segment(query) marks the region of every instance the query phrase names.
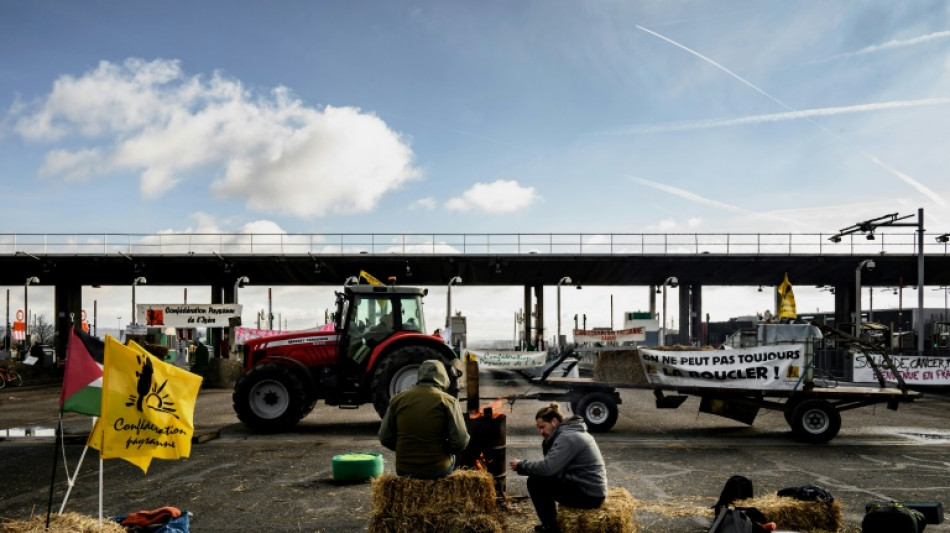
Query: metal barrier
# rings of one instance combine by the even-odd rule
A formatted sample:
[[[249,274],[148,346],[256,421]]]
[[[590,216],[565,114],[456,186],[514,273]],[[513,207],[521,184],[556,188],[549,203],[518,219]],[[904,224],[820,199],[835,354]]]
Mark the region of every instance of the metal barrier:
[[[583,233],[521,233],[499,234],[475,233],[434,233],[326,234],[322,233],[238,234],[179,233],[157,234],[75,233],[38,234],[30,233],[0,233],[0,255],[44,255],[67,254],[102,255],[121,253],[132,255],[186,254],[193,255],[233,254],[252,255],[328,255],[391,254],[414,255],[490,254],[649,255],[851,255],[869,256],[881,254],[915,255],[917,251],[917,233],[897,233],[879,234],[873,242],[860,235],[847,235],[838,243],[829,242],[832,234],[734,234],[712,233],[679,234]],[[948,243],[924,241],[925,255],[948,255]]]

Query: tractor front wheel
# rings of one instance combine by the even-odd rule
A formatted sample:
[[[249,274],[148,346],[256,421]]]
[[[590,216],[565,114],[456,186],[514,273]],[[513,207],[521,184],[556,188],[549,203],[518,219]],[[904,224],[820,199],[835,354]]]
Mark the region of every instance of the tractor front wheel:
[[[234,409],[239,419],[251,430],[263,432],[275,432],[290,429],[306,415],[311,404],[307,400],[307,394],[302,382],[290,367],[272,363],[266,363],[253,368],[238,379],[232,398]]]
[[[450,382],[448,392],[457,396],[458,386],[458,376],[450,364],[436,349],[426,346],[404,346],[385,355],[378,365],[374,373],[372,382],[373,398],[374,407],[381,418],[384,416],[393,396],[415,385],[417,380],[418,369],[423,361],[434,359],[442,361],[445,366]]]

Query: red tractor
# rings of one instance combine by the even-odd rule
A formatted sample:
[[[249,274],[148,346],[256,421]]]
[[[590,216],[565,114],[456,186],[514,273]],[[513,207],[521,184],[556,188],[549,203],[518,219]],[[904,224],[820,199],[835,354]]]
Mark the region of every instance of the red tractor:
[[[348,285],[338,294],[333,324],[317,330],[307,330],[251,340],[246,343],[244,373],[237,381],[233,395],[233,406],[239,420],[255,431],[273,432],[291,428],[312,410],[320,398],[328,404],[350,409],[371,401],[380,417],[386,412],[391,396],[415,384],[419,363],[431,359],[440,359],[446,366],[451,382],[449,393],[457,395],[460,363],[457,354],[437,336],[426,333],[422,303],[428,289],[388,285]]]

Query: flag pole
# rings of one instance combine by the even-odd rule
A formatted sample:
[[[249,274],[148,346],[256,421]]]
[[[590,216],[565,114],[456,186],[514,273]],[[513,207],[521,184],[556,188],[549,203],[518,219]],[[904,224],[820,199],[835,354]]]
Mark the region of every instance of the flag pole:
[[[58,419],[58,425],[54,441],[54,461],[52,467],[51,479],[50,483],[46,521],[46,528],[49,529],[52,505],[53,494],[55,482],[57,464],[60,444],[60,438],[62,438],[62,411],[60,411]]]
[[[88,443],[87,442],[80,457],[74,473],[71,477],[67,466],[66,468],[67,482],[68,484],[64,499],[60,507],[58,514],[62,514],[76,480],[78,478],[79,472],[85,456],[89,448]],[[92,417],[92,427],[94,430],[97,417]],[[64,455],[64,463],[66,463]]]
[[[103,460],[100,452],[99,467],[99,506],[98,510],[99,520],[99,525],[100,531],[102,528],[103,504]]]

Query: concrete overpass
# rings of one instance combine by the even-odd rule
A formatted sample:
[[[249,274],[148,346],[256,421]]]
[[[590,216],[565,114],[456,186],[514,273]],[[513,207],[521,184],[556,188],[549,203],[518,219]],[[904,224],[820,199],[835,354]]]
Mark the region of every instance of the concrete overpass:
[[[208,285],[212,303],[233,303],[235,281],[246,275],[257,285],[338,286],[364,269],[381,278],[395,276],[401,285],[444,285],[454,276],[461,276],[467,286],[524,286],[525,310],[537,305],[540,311],[534,322],[524,324],[530,339],[544,329],[543,285],[556,285],[562,277],[569,276],[575,284],[590,286],[659,286],[671,275],[680,281],[674,292],[680,307],[678,323],[689,325],[678,340],[685,343],[701,329],[703,285],[736,286],[776,285],[787,272],[794,286],[834,286],[836,323],[853,322],[856,268],[866,259],[874,259],[875,269],[861,273],[862,286],[918,285],[917,235],[909,234],[878,234],[874,241],[862,235],[847,235],[838,243],[831,242],[832,234],[117,234],[0,234],[0,285],[21,285],[35,275],[42,285],[55,286],[55,319],[58,353],[64,353],[70,313],[80,314],[82,286],[131,285],[135,277],[146,276],[150,285]],[[946,242],[924,242],[924,285],[950,286],[950,254]]]

